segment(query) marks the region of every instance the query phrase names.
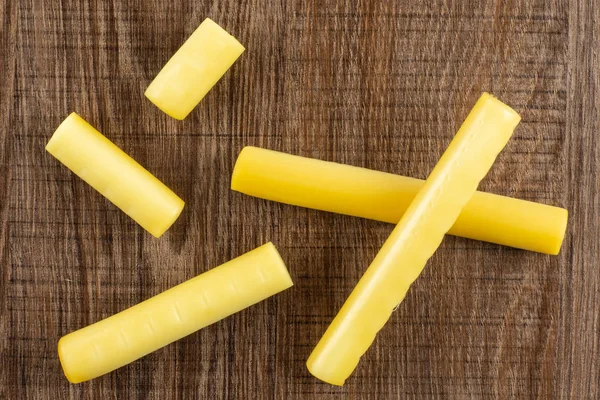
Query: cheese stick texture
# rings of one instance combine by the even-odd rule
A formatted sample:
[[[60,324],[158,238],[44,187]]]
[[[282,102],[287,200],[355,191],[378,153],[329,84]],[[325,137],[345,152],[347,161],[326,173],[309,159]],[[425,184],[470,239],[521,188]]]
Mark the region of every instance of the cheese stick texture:
[[[72,383],[80,383],[110,372],[196,331],[291,287],[293,283],[283,262],[273,244],[269,243],[183,283],[115,315],[62,337],[58,344],[59,357],[66,377]]]
[[[396,224],[424,184],[423,180],[341,164],[287,154],[254,147],[245,147],[237,158],[232,178],[231,189],[252,196],[293,205],[365,218]],[[568,213],[566,209],[483,192],[475,192],[448,233],[454,235],[554,255],[559,253],[566,230]]]
[[[426,181],[413,200],[395,228],[319,342],[307,361],[307,367],[314,376],[326,382],[336,385],[342,385],[356,367],[361,357],[372,343],[377,333],[386,323],[395,307],[402,301],[410,286],[418,277],[428,260],[439,246],[445,234],[452,226],[463,208],[474,193],[479,183],[491,167],[499,152],[503,149],[521,118],[517,113],[489,94],[484,94],[478,101]]]
[[[166,64],[146,90],[145,96],[160,109],[172,117],[177,119],[182,120],[190,113],[208,92],[227,71],[245,50],[239,42],[216,23],[207,18],[203,22]]]
[[[184,201],[160,181],[74,112],[59,126],[46,146],[46,150],[77,175],[89,184],[154,236],[159,237],[176,221],[184,206]]]

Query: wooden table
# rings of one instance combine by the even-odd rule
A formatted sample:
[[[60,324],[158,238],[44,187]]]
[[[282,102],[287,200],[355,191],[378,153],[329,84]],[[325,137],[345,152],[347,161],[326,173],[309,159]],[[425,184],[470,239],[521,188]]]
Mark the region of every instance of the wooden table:
[[[600,0],[427,2],[430,6],[408,1],[149,1],[4,0],[0,5],[0,399],[310,399],[481,398],[600,399],[600,325],[599,218]],[[523,121],[480,189],[568,208],[571,220],[561,254],[554,257],[448,236],[347,384],[341,389],[321,383],[308,374],[304,364],[311,350],[391,230],[391,225],[263,201],[230,191],[230,177],[237,154],[247,144],[422,178],[426,177],[482,91],[490,91],[521,113]],[[277,245],[294,278],[296,287],[160,350],[120,370],[84,384],[70,385],[64,377],[55,351],[58,337],[119,311],[271,240]],[[180,219],[164,237],[156,240],[43,150],[54,129],[72,111],[76,111],[183,197],[188,204]],[[245,44],[248,50],[184,122],[172,120],[143,97],[145,87],[196,26],[209,15]]]

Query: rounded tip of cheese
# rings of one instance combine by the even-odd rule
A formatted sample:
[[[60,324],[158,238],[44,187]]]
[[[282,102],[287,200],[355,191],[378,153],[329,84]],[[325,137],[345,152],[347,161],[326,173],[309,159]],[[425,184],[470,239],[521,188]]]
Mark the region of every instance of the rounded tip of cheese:
[[[177,106],[175,103],[169,102],[165,100],[159,88],[151,84],[144,93],[145,97],[164,113],[177,120],[184,120],[189,114],[192,110],[189,110],[189,112],[182,112],[182,108]]]
[[[217,33],[226,35],[233,39],[232,43],[237,49],[241,53],[245,51],[245,47],[232,35],[228,32],[222,27],[214,21],[208,17],[201,23],[200,27],[203,27],[214,30]]]
[[[568,223],[568,209],[560,209],[560,221],[557,230],[558,235],[555,240],[551,249],[549,249],[548,254],[553,255],[558,255],[562,246],[566,232],[567,227]]]
[[[293,281],[285,264],[280,254],[272,242],[269,242],[264,245],[260,247],[265,248],[270,251],[275,262],[275,266],[278,267],[278,273],[280,273],[282,278],[286,281],[286,286],[282,290],[293,286]]]
[[[68,117],[64,119],[54,132],[52,136],[46,145],[44,149],[52,154],[60,144],[62,137],[70,132],[71,132],[71,126],[75,124],[81,123],[81,121],[85,121],[76,113],[72,112]]]
[[[231,186],[231,190],[238,191],[242,191],[242,187],[241,189],[243,179],[242,175],[244,170],[248,170],[248,168],[243,168],[247,157],[252,158],[252,153],[258,150],[262,150],[252,146],[245,146],[241,151],[238,156],[232,173]]]
[[[506,120],[513,120],[516,125],[521,119],[521,116],[513,109],[498,99],[493,95],[485,91],[480,97],[479,102],[485,102],[491,105],[495,106],[497,112],[503,113]]]
[[[343,386],[345,382],[345,379],[340,379],[339,375],[334,372],[321,369],[318,366],[312,359],[312,354],[306,363],[306,366],[309,372],[316,378],[326,383],[337,386]]]
[[[64,336],[59,339],[57,347],[59,358],[59,360],[65,376],[70,383],[76,384],[82,381],[77,379],[69,372],[69,368],[66,362],[66,356],[64,346],[65,338]]]
[[[171,214],[169,217],[165,216],[162,221],[161,225],[152,227],[145,228],[156,238],[159,238],[172,226],[179,217],[184,209],[185,203],[182,199],[178,198],[177,206],[173,209]]]

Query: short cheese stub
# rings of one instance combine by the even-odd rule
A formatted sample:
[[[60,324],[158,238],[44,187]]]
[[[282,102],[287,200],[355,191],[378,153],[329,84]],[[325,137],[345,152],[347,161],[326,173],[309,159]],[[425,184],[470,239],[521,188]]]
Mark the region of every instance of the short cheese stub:
[[[217,24],[211,20],[207,18],[203,22],[166,64],[146,90],[145,96],[160,109],[175,119],[182,120],[192,111],[208,92],[236,61],[245,49],[237,40]]]

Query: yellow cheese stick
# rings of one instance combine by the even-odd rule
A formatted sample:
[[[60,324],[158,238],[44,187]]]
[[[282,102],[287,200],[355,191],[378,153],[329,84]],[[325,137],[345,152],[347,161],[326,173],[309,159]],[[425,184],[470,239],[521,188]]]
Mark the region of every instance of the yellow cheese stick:
[[[231,188],[245,194],[269,200],[315,209],[377,220],[396,224],[424,184],[422,180],[346,165],[292,155],[254,147],[245,147],[238,157],[232,177]],[[567,224],[567,209],[481,192],[475,192],[448,233],[455,235],[548,254],[558,254],[563,240]]]
[[[166,186],[74,112],[59,126],[46,146],[47,151],[113,203],[154,236],[159,237],[173,224],[180,214],[184,206],[184,202]]]
[[[183,283],[115,315],[62,337],[58,344],[58,353],[65,375],[70,382],[75,383],[86,381],[110,372],[211,324],[248,307],[292,286],[292,281],[284,264],[273,244],[269,243]]]
[[[145,96],[159,108],[172,117],[181,120],[186,117],[233,64],[245,49],[235,38],[214,22],[207,18],[196,30],[168,62],[146,90]]]
[[[453,140],[379,252],[308,359],[307,367],[314,376],[326,382],[336,385],[342,385],[356,367],[361,357],[372,343],[377,333],[384,325],[397,305],[402,301],[409,287],[416,279],[441,242],[445,233],[449,230],[506,143],[520,120],[517,113],[488,94],[483,94],[463,124]]]

